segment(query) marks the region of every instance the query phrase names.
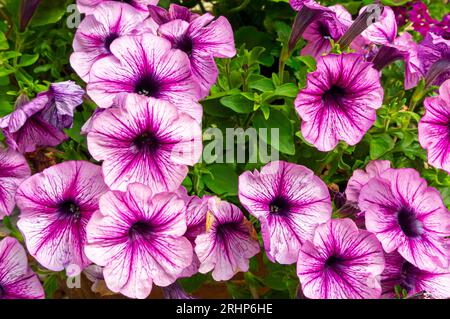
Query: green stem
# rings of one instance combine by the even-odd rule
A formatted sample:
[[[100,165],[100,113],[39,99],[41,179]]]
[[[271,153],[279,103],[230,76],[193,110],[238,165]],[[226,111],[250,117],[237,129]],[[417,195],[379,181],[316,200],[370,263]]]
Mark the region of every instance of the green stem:
[[[238,7],[232,8],[234,9],[229,10],[229,13],[236,13],[243,10],[250,4],[250,0],[244,0]]]

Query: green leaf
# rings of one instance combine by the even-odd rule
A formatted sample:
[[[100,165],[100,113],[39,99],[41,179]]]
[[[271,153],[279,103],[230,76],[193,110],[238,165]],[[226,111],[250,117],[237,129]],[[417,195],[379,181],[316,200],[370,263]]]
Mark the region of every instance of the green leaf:
[[[66,5],[66,1],[43,0],[39,6],[30,23],[31,26],[41,26],[55,23],[61,20],[65,14],[67,9]]]
[[[205,282],[208,278],[206,275],[199,273],[189,278],[184,278],[179,280],[182,286],[187,293],[192,293],[201,287]]]
[[[263,92],[274,91],[275,89],[274,85],[271,79],[267,78],[263,77],[265,78],[262,78],[253,82],[250,82],[249,87],[249,88],[258,90],[259,91]]]
[[[265,128],[267,129],[267,136],[263,136],[262,131],[259,131],[260,137],[267,143],[279,151],[286,154],[291,155],[295,155],[294,133],[292,124],[287,116],[283,112],[276,110],[271,110],[269,119],[265,119],[263,114],[259,112],[254,116],[253,123],[254,127],[259,130]],[[279,128],[279,141],[272,141],[271,130]]]
[[[304,63],[308,68],[308,71],[311,72],[316,70],[316,61],[312,56],[308,56],[308,55],[306,56],[299,56],[298,59]]]
[[[373,160],[378,159],[382,156],[388,152],[393,149],[395,144],[392,138],[389,134],[384,133],[382,134],[374,135],[371,137],[370,144],[370,158]]]
[[[39,54],[25,54],[23,55],[22,55],[19,61],[19,66],[24,67],[26,67],[34,64],[39,58]]]
[[[58,273],[54,273],[56,274],[51,274],[45,279],[43,283],[43,287],[45,292],[46,298],[51,299],[52,299],[55,293],[58,289]]]
[[[274,95],[286,97],[295,98],[297,95],[299,91],[299,90],[298,86],[293,83],[287,83],[280,86],[275,89]]]
[[[0,50],[8,50],[9,48],[9,44],[7,39],[4,33],[2,32],[0,32]]]
[[[242,94],[238,94],[240,95],[235,95],[223,97],[220,101],[223,105],[229,108],[238,113],[249,113],[253,111],[254,102],[250,100]]]
[[[237,195],[238,187],[238,176],[234,169],[231,165],[223,164],[214,164],[207,167],[212,175],[204,175],[203,180],[209,189],[215,193],[221,195],[226,195],[233,196]]]

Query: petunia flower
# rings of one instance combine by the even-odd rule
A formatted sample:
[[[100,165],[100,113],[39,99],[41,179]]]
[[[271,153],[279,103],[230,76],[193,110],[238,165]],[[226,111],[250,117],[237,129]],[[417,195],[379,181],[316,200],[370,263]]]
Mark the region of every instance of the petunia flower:
[[[168,10],[158,6],[152,5],[148,6],[149,15],[152,20],[158,24],[162,25],[171,21],[176,20],[182,20],[187,22],[191,22],[200,16],[199,14],[193,13],[186,7],[179,5],[175,4],[171,4]]]
[[[305,31],[308,27],[313,22],[321,19],[329,21],[336,21],[337,17],[335,12],[331,9],[327,7],[322,6],[313,0],[290,0],[289,2],[292,8],[298,12],[294,20],[290,37],[288,44],[288,52],[292,52],[300,38],[301,38]]]
[[[4,150],[2,146],[0,146],[0,220],[12,213],[15,206],[15,196],[17,189],[22,182],[31,175],[31,171],[25,158],[19,153],[11,149]]]
[[[92,262],[84,254],[84,247],[86,240],[86,225],[92,215],[99,207],[98,201],[100,196],[108,190],[104,183],[100,167],[85,161],[67,161],[49,168],[38,174],[33,175],[21,184],[16,195],[17,205],[21,211],[18,223],[18,227],[24,236],[28,251],[42,266],[53,271],[61,271],[69,267],[74,270],[76,265],[80,272]]]
[[[376,120],[376,109],[381,107],[383,99],[383,89],[380,82],[380,76],[370,63],[365,61],[361,55],[352,53],[338,55],[332,54],[320,58],[317,63],[317,70],[307,75],[307,82],[306,87],[300,91],[295,102],[295,107],[302,120],[301,130],[305,139],[321,151],[331,151],[338,143],[342,139],[350,145],[354,145],[358,143]]]
[[[333,219],[317,227],[313,240],[305,242],[300,251],[297,267],[297,272],[304,295],[309,298],[316,299],[372,299],[380,297],[381,291],[379,276],[384,268],[384,262],[383,249],[373,233],[363,230],[359,230],[353,221],[349,219]]]
[[[75,109],[83,103],[83,98],[85,91],[73,81],[65,81],[67,82],[52,83],[47,91],[39,93],[36,98],[35,101],[45,102],[45,106],[40,113],[40,115],[44,121],[52,125],[59,130],[72,127]]]
[[[423,148],[428,149],[428,162],[433,166],[445,170],[450,174],[450,78],[439,87],[439,96],[427,97],[424,102],[425,110],[426,110],[425,114],[421,119],[418,126],[418,133],[419,141]]]
[[[374,68],[380,71],[387,66],[399,60],[403,60],[405,64],[405,75],[404,86],[406,90],[410,89],[416,86],[418,81],[422,77],[421,63],[418,56],[418,46],[409,32],[405,32],[394,39],[392,43],[386,44],[377,49],[369,60],[374,64]]]
[[[79,11],[88,15],[92,14],[98,6],[104,3],[119,2],[125,2],[132,6],[138,10],[143,14],[148,14],[148,5],[154,5],[158,4],[159,0],[126,0],[128,1],[120,0],[77,0],[77,6]]]
[[[41,2],[41,0],[24,0],[20,2],[20,18],[19,20],[20,32],[24,32],[26,29],[29,23],[36,12]]]
[[[328,221],[331,217],[332,208],[329,191],[324,182],[309,169],[303,166],[282,161],[269,163],[259,171],[245,172],[239,178],[239,200],[247,210],[260,221],[263,240],[266,253],[271,261],[283,264],[291,264],[297,261],[299,249],[304,242],[313,238],[315,228],[320,224]]]
[[[0,299],[44,299],[46,295],[37,275],[32,270],[29,266],[26,251],[15,238],[7,237],[0,241]]]
[[[87,227],[88,242],[85,250],[88,257],[96,264],[104,267],[103,274],[108,288],[114,292],[121,293],[128,297],[141,299],[145,298],[150,294],[153,284],[163,287],[173,284],[180,274],[192,261],[193,250],[189,241],[184,235],[186,228],[186,219],[184,210],[185,202],[174,193],[156,193],[148,187],[141,184],[130,184],[126,192],[111,191],[102,196],[100,200],[100,210],[93,215]]]
[[[195,250],[195,242],[196,238],[201,234],[206,232],[206,220],[208,212],[208,201],[211,196],[205,196],[201,199],[195,196],[188,196],[183,199],[185,200],[186,222],[187,229],[184,236],[188,238]],[[194,253],[191,265],[182,271],[181,277],[190,277],[198,272],[200,266],[200,262],[198,256]],[[177,193],[182,197],[179,193],[179,192]]]
[[[366,185],[368,181],[375,177],[379,176],[385,171],[390,168],[390,162],[386,160],[375,160],[368,163],[365,170],[358,169],[353,172],[353,174],[349,180],[345,192],[348,201],[358,203],[359,196],[362,188]]]
[[[317,59],[325,53],[328,53],[331,49],[331,40],[336,42],[345,32],[352,23],[352,18],[349,12],[341,5],[336,5],[328,7],[336,15],[330,14],[321,16],[310,24],[306,29],[302,37],[309,42],[306,45],[301,51],[301,55],[310,55]]]
[[[89,74],[93,64],[102,58],[111,55],[110,47],[113,41],[118,38],[125,35],[132,35],[140,33],[142,29],[142,24],[145,18],[139,11],[126,3],[114,2],[105,2],[98,5],[95,10],[82,21],[78,28],[74,38],[73,44],[74,52],[70,58],[70,64],[75,71],[85,82],[89,82]],[[154,32],[156,32],[157,25],[155,24]],[[151,27],[147,30],[151,33]]]
[[[407,292],[407,296],[410,297],[419,293],[425,293],[436,299],[445,299],[450,298],[450,269],[443,270],[439,270],[435,272],[430,272],[419,269],[404,259],[401,255],[396,252],[385,255],[385,269],[381,275],[382,297],[385,298],[396,298],[396,286],[399,286]]]
[[[446,269],[449,265],[449,247],[444,238],[450,235],[450,214],[445,206],[439,193],[436,189],[427,186],[427,182],[413,169],[388,169],[376,177],[372,178],[361,190],[358,201],[359,208],[365,213],[367,229],[375,234],[382,244],[384,249],[388,253],[397,251],[410,263],[423,270],[434,271],[438,269]]]
[[[397,25],[394,12],[390,7],[384,5],[383,11],[380,16],[378,21],[374,23],[367,27],[367,29],[362,32],[361,36],[367,40],[378,45],[382,45],[389,44],[393,42],[397,35]],[[367,6],[360,9],[360,15],[365,9]]]
[[[125,191],[130,183],[141,183],[162,191],[172,191],[178,188],[188,173],[188,165],[194,165],[199,160],[202,150],[202,133],[199,124],[193,119],[187,115],[178,113],[175,107],[167,102],[150,98],[146,98],[136,95],[128,95],[121,107],[109,109],[98,115],[88,135],[88,147],[91,154],[97,161],[103,161],[103,171],[106,183],[111,189]]]
[[[158,30],[158,34],[172,43],[173,48],[178,49],[186,53],[190,60],[192,75],[194,79],[199,85],[201,89],[200,97],[203,98],[207,96],[211,88],[216,81],[218,74],[218,70],[214,58],[231,58],[235,56],[236,52],[232,27],[225,17],[220,17],[216,19],[213,15],[207,13],[189,22],[179,19],[171,21],[160,26]]]
[[[412,2],[412,6],[409,15],[409,19],[412,23],[413,29],[418,32],[423,36],[427,35],[432,25],[437,21],[431,17],[428,10],[428,6],[420,0]]]
[[[47,104],[48,100],[47,96],[43,95],[39,96],[30,102],[25,95],[19,97],[16,103],[14,112],[0,119],[0,127],[5,137],[7,143],[9,147],[22,153],[34,152],[38,147],[53,146],[57,146],[68,137],[64,133],[43,119],[42,112]]]
[[[419,44],[418,53],[418,57],[421,63],[423,75],[427,85],[440,85],[448,79],[450,79],[450,39],[446,39],[436,34],[429,32],[425,37],[423,41]]]
[[[101,59],[92,66],[90,77],[90,81],[87,86],[88,95],[102,108],[110,108],[118,96],[125,93],[147,97],[151,97],[168,101],[174,104],[180,112],[190,115],[200,123],[202,118],[202,108],[198,101],[200,94],[200,88],[192,77],[189,58],[183,51],[172,49],[172,45],[168,40],[149,34],[138,36],[124,36],[115,40],[110,47],[112,55]]]
[[[180,300],[195,299],[187,293],[186,292],[181,285],[177,282],[174,283],[164,288],[163,287],[163,292],[165,299],[175,299]]]
[[[252,224],[248,221],[238,207],[230,203],[226,202],[215,197],[208,200],[209,210],[207,217],[206,232],[197,236],[196,242],[195,251],[201,263],[199,273],[207,273],[211,271],[213,279],[217,281],[225,281],[231,279],[236,273],[249,271],[249,259],[256,255],[260,250],[259,242]]]

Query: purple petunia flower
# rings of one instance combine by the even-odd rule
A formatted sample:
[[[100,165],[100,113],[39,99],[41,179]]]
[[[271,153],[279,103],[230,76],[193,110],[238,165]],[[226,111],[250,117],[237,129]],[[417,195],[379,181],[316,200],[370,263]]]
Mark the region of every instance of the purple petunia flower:
[[[450,271],[449,269],[432,272],[422,270],[416,267],[404,259],[401,255],[396,252],[385,255],[385,269],[381,276],[382,296],[384,298],[396,298],[395,286],[399,286],[406,291],[409,297],[421,293],[426,293],[437,299],[445,299],[450,298]]]
[[[24,32],[26,29],[30,21],[36,12],[41,2],[41,0],[22,0],[20,6],[20,22],[19,24],[20,28],[20,32]]]
[[[65,81],[67,82],[52,83],[47,91],[39,93],[34,101],[40,101],[40,103],[46,103],[40,114],[43,120],[60,130],[72,127],[75,109],[83,103],[83,98],[85,91],[73,81]]]
[[[212,277],[217,281],[225,281],[231,279],[236,273],[249,271],[249,259],[256,255],[260,250],[259,242],[252,224],[248,221],[238,207],[230,203],[226,202],[215,197],[209,199],[208,204],[210,210],[207,215],[206,232],[197,236],[195,251],[201,263],[199,273],[207,273],[212,270]]]
[[[159,0],[130,0],[126,1],[120,0],[77,0],[77,4],[78,10],[82,13],[88,14],[88,15],[93,13],[97,6],[101,5],[102,3],[106,3],[110,4],[112,2],[124,2],[128,3],[132,6],[140,11],[144,14],[148,14],[148,5],[154,5],[158,4]]]
[[[190,22],[178,19],[171,21],[160,26],[158,30],[158,34],[172,43],[173,48],[178,49],[186,53],[190,60],[193,79],[199,84],[201,90],[200,97],[203,98],[207,96],[211,88],[216,81],[218,74],[218,70],[213,58],[231,58],[235,56],[236,52],[232,27],[225,17],[220,17],[216,19],[211,14],[207,13]]]
[[[437,21],[430,16],[427,5],[420,0],[418,1],[413,1],[411,9],[409,13],[409,19],[412,23],[414,30],[418,32],[423,36],[427,35],[429,31],[431,26]]]
[[[449,262],[449,247],[444,238],[450,235],[450,214],[444,204],[438,191],[433,188],[427,186],[427,182],[413,169],[388,169],[376,177],[372,178],[361,190],[358,202],[360,209],[365,213],[367,229],[375,234],[382,244],[384,249],[388,253],[397,251],[410,263],[421,269],[431,271],[448,268]]]
[[[187,22],[191,22],[195,19],[199,17],[200,15],[193,13],[187,8],[183,6],[175,4],[170,4],[168,11],[163,8],[155,5],[148,6],[150,18],[154,20],[157,24],[162,25],[171,21],[176,20],[182,20]]]
[[[301,130],[305,140],[312,144],[321,151],[330,151],[337,145],[339,140],[343,140],[350,145],[354,145],[358,143],[376,120],[376,109],[381,107],[383,99],[383,89],[380,82],[380,76],[376,70],[372,68],[372,64],[364,61],[361,55],[353,53],[337,55],[333,54],[320,58],[317,63],[317,70],[307,75],[307,84],[305,89],[301,90],[295,102],[296,109],[302,120]]]
[[[421,119],[418,126],[419,140],[422,147],[428,150],[428,162],[433,166],[444,170],[450,173],[450,79],[443,83],[439,89],[439,96],[431,97],[427,97],[424,102],[426,113]]]
[[[177,282],[174,283],[164,288],[163,287],[163,291],[165,299],[175,299],[180,300],[195,299],[184,291],[183,287]]]
[[[381,45],[389,44],[393,42],[397,35],[397,24],[395,19],[395,15],[393,11],[389,6],[385,6],[381,15],[378,21],[374,23],[367,27],[368,28],[361,33],[362,37],[371,42],[376,44]],[[363,7],[360,11],[360,15],[364,10],[368,7]]]
[[[88,136],[88,147],[90,152],[95,159],[103,162],[103,170],[106,184],[112,189],[125,191],[128,184],[136,182],[151,186],[153,190],[168,191],[176,190],[188,173],[188,165],[194,165],[199,160],[202,150],[202,133],[199,124],[193,119],[187,115],[178,113],[175,107],[167,102],[150,98],[146,98],[136,95],[128,95],[121,107],[109,109],[98,115]]]
[[[365,214],[359,209],[358,204],[359,195],[362,188],[367,182],[373,178],[378,176],[386,170],[390,168],[390,162],[382,160],[371,161],[366,167],[365,170],[358,169],[353,172],[353,174],[349,180],[346,188],[345,193],[347,201],[343,207],[341,208],[339,212],[347,217],[352,217],[358,227],[358,228],[365,229]]]
[[[446,39],[433,33],[427,33],[426,37],[419,45],[418,52],[418,56],[421,63],[423,76],[424,76],[427,85],[441,85],[445,80],[450,79],[450,39]]]
[[[7,143],[9,147],[22,153],[34,152],[38,147],[53,146],[58,145],[68,137],[63,132],[44,120],[42,116],[42,112],[49,99],[43,94],[30,102],[26,96],[22,95],[17,99],[15,107],[15,111],[8,115],[0,119],[0,127],[5,137]]]
[[[324,15],[313,21],[306,29],[303,35],[303,38],[308,41],[307,45],[302,49],[301,54],[304,55],[310,55],[317,59],[325,53],[328,53],[331,49],[331,40],[336,42],[345,32],[352,23],[352,18],[349,12],[341,5],[336,5],[328,7],[335,15],[332,14]]]
[[[187,228],[186,232],[184,236],[188,238],[195,250],[195,243],[196,237],[206,231],[206,221],[208,210],[208,201],[211,196],[205,196],[201,199],[195,196],[186,196],[180,195],[180,191],[178,193],[180,197],[184,197],[186,205],[185,212],[186,210],[186,222]],[[193,259],[191,265],[182,271],[181,277],[190,277],[198,272],[200,266],[200,262],[198,257],[194,252]]]
[[[383,172],[390,168],[390,162],[386,160],[375,160],[368,163],[365,170],[358,169],[354,171],[352,177],[349,179],[345,193],[348,201],[355,203],[358,203],[358,201],[361,190],[372,178],[380,176]]]
[[[75,35],[73,43],[74,52],[69,59],[72,67],[75,71],[85,82],[89,82],[89,73],[94,63],[104,57],[111,55],[110,47],[113,41],[118,38],[125,35],[133,35],[142,32],[142,23],[145,18],[139,11],[127,4],[116,2],[117,3],[106,2],[101,4],[88,16],[81,22]],[[145,28],[146,31],[151,32],[151,28]],[[155,24],[153,34],[158,26]]]
[[[281,162],[272,162],[263,167],[261,171],[245,172],[239,177],[239,199],[245,208],[260,221],[261,225],[263,241],[267,255],[271,261],[283,264],[290,264],[297,261],[299,248],[305,241],[313,238],[315,228],[320,224],[328,221],[331,217],[332,208],[329,191],[325,183],[310,170],[303,166],[280,161]]]
[[[108,288],[114,292],[119,292],[129,297],[142,299],[147,297],[151,292],[153,284],[164,287],[174,283],[184,269],[191,264],[193,252],[192,246],[187,238],[183,236],[186,230],[186,218],[184,210],[185,202],[174,193],[161,193],[155,194],[153,190],[141,184],[131,184],[126,192],[111,191],[102,196],[100,200],[100,210],[93,215],[87,227],[88,243],[85,250],[88,257],[97,264],[104,267],[103,273]]]
[[[92,67],[90,75],[90,81],[87,86],[87,92],[100,108],[110,108],[118,96],[125,93],[166,100],[174,104],[180,112],[188,114],[200,123],[202,118],[202,106],[197,102],[200,95],[200,89],[192,77],[189,58],[185,53],[179,50],[172,49],[172,45],[169,41],[150,34],[139,36],[124,36],[115,40],[109,48],[113,55],[104,58],[96,62]]]
[[[44,290],[37,275],[32,270],[29,266],[26,251],[15,238],[7,237],[0,241],[0,299],[44,299],[45,295]]]
[[[292,8],[298,12],[296,16],[292,27],[292,31],[290,37],[288,45],[288,51],[292,52],[300,38],[301,38],[305,31],[312,22],[318,20],[337,21],[336,13],[331,9],[327,7],[322,6],[313,0],[289,0],[290,4]]]
[[[28,251],[41,264],[48,269],[55,271],[60,271],[70,266],[77,265],[80,272],[91,263],[84,253],[84,247],[86,240],[86,225],[92,215],[99,207],[99,196],[106,192],[107,188],[103,181],[100,167],[85,161],[68,161],[49,168],[38,174],[34,175],[23,182],[18,189],[16,196],[17,205],[21,212],[18,223],[18,227],[24,235]]]
[[[384,268],[384,261],[383,250],[379,242],[374,235],[367,231],[358,229],[355,223],[349,219],[331,219],[327,223],[317,226],[313,241],[306,241],[300,251],[297,267],[297,271],[303,292],[306,297],[316,299],[365,299],[380,298],[381,288],[378,278]]]
[[[11,149],[5,150],[0,144],[0,220],[11,214],[15,206],[15,196],[17,189],[22,182],[31,175],[31,171],[25,158],[19,153]]]

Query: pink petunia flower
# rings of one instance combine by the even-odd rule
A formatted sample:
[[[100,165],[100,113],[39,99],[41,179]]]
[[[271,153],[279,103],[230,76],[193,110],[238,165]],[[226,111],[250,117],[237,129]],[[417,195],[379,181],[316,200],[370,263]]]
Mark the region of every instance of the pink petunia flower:
[[[304,55],[310,55],[317,59],[325,53],[329,53],[331,49],[331,40],[338,41],[352,23],[352,17],[348,11],[342,5],[334,5],[327,8],[336,14],[322,15],[308,26],[303,34],[303,38],[308,41],[307,45],[302,49],[301,54]]]
[[[82,21],[78,28],[74,38],[73,44],[74,52],[69,59],[72,67],[75,71],[85,82],[89,82],[89,74],[93,64],[102,58],[111,55],[110,47],[113,41],[118,38],[125,35],[133,35],[142,32],[142,24],[145,18],[140,12],[131,6],[125,3],[115,2],[105,2],[98,5],[94,11]],[[157,25],[155,24],[154,32],[156,32]],[[151,32],[151,28],[146,28],[147,31]]]
[[[52,83],[47,91],[40,93],[30,102],[25,95],[20,96],[16,102],[15,111],[8,115],[0,119],[0,127],[3,131],[7,142],[10,147],[22,153],[33,152],[37,147],[48,146],[55,146],[61,143],[66,137],[62,130],[73,126],[73,118],[76,107],[83,103],[84,90],[74,82],[70,81],[64,82]]]
[[[153,284],[163,287],[173,284],[185,268],[191,264],[193,253],[192,245],[184,235],[186,229],[185,202],[174,193],[163,192],[155,194],[153,190],[141,184],[130,184],[126,192],[111,191],[102,196],[100,200],[100,210],[94,214],[87,227],[88,242],[85,250],[88,257],[97,264],[104,267],[103,274],[108,288],[114,292],[119,292],[131,298],[145,298],[150,294]]]
[[[397,25],[394,12],[390,7],[384,5],[383,11],[378,21],[374,23],[367,27],[368,28],[361,33],[362,37],[367,40],[378,45],[383,45],[388,44],[393,42],[397,35]],[[362,13],[368,6],[361,8],[360,13]]]
[[[379,276],[384,268],[384,261],[383,250],[379,242],[374,235],[367,231],[358,229],[354,222],[349,219],[331,219],[327,223],[317,226],[313,241],[306,241],[300,251],[297,267],[297,271],[303,292],[306,297],[316,299],[371,299],[380,297],[381,291]]]
[[[418,57],[421,63],[422,73],[425,79],[427,85],[440,85],[450,78],[450,39],[447,39],[442,36],[429,32],[424,39],[419,45],[418,50]]]
[[[15,196],[17,189],[22,182],[31,175],[31,171],[25,158],[19,153],[11,149],[6,150],[0,145],[0,220],[12,213],[15,206]]]
[[[150,5],[148,8],[149,14],[151,19],[159,25],[162,25],[171,21],[176,20],[182,20],[187,22],[191,22],[200,16],[199,14],[193,13],[186,7],[179,5],[175,4],[171,4],[168,10],[158,6],[154,5]]]
[[[213,15],[207,13],[189,22],[178,19],[166,23],[160,26],[158,30],[158,34],[172,43],[173,48],[178,49],[186,53],[189,57],[194,80],[200,85],[201,91],[200,97],[203,98],[207,96],[211,88],[216,81],[218,74],[218,70],[213,58],[231,58],[235,56],[236,52],[232,27],[225,17],[220,17],[216,19]]]
[[[188,238],[195,250],[195,242],[196,238],[201,234],[206,232],[206,222],[208,211],[208,201],[211,196],[205,196],[201,199],[195,196],[187,196],[185,198],[186,208],[185,207],[186,214],[186,223],[187,229],[185,235],[186,238]],[[182,272],[181,277],[190,277],[198,272],[200,265],[200,261],[194,250],[193,259],[191,265]]]
[[[92,66],[90,77],[90,81],[87,86],[88,95],[102,108],[108,108],[112,106],[118,96],[127,93],[133,95],[140,95],[165,100],[174,104],[180,112],[190,115],[200,123],[202,118],[202,106],[197,102],[200,95],[200,89],[197,83],[193,81],[189,58],[183,51],[172,49],[172,45],[168,40],[149,34],[137,36],[124,36],[115,40],[110,47],[112,55],[101,59]]]
[[[427,97],[424,102],[426,113],[421,119],[418,126],[418,131],[419,141],[423,148],[428,149],[428,162],[433,166],[444,170],[450,173],[450,78],[439,87],[439,96],[431,97]]]
[[[77,6],[79,11],[88,15],[92,14],[98,6],[104,3],[109,4],[107,5],[112,5],[112,2],[125,2],[132,6],[143,14],[148,14],[148,5],[154,5],[158,4],[159,0],[126,0],[128,1],[120,0],[77,0]]]
[[[384,249],[388,253],[397,251],[410,263],[421,269],[433,272],[438,269],[446,269],[449,265],[449,247],[444,238],[450,235],[450,213],[445,206],[439,193],[436,189],[427,186],[427,182],[413,169],[387,169],[377,177],[372,178],[361,190],[358,202],[360,209],[365,213],[367,229],[375,234],[382,244]]]
[[[419,269],[404,259],[401,255],[396,252],[385,255],[385,269],[381,275],[382,297],[385,298],[396,298],[395,286],[399,286],[406,291],[408,297],[421,293],[429,294],[432,297],[436,299],[445,299],[450,298],[450,269],[442,270],[438,270],[435,272],[430,272]]]
[[[199,273],[207,273],[212,271],[212,277],[217,281],[225,281],[231,279],[236,273],[249,271],[249,259],[256,255],[260,250],[259,242],[256,236],[256,232],[251,224],[245,217],[238,207],[230,203],[226,202],[215,197],[208,200],[209,210],[207,217],[206,232],[197,236],[195,251],[201,263]]]
[[[304,242],[313,238],[315,229],[318,225],[327,221],[331,218],[332,207],[328,187],[311,170],[303,166],[280,161],[270,163],[263,167],[260,172],[256,171],[243,173],[239,179],[239,198],[244,207],[254,216],[260,220],[262,235],[266,253],[271,261],[283,264],[291,264],[297,261],[299,249]]]
[[[7,237],[0,241],[0,299],[44,299],[46,295],[37,275],[32,270],[29,266],[26,251],[15,238]]]
[[[85,161],[67,161],[49,168],[38,174],[33,175],[21,184],[16,195],[17,205],[21,212],[18,223],[18,227],[24,236],[28,251],[42,266],[53,271],[59,271],[69,268],[74,270],[74,265],[78,267],[80,272],[92,262],[84,254],[84,247],[86,240],[86,226],[91,216],[98,208],[99,197],[108,190],[103,181],[100,167]]]
[[[188,173],[188,165],[194,165],[199,160],[202,150],[202,133],[199,124],[193,119],[187,115],[178,113],[174,106],[165,101],[142,97],[137,95],[128,95],[123,101],[121,107],[109,109],[98,115],[88,135],[88,147],[90,152],[95,159],[103,162],[103,171],[106,183],[111,189],[125,191],[128,184],[136,182],[151,186],[153,190],[168,191],[173,191],[177,189]]]
[[[295,107],[302,120],[301,130],[305,140],[312,144],[320,151],[331,151],[338,143],[342,139],[350,145],[354,145],[358,143],[376,120],[376,109],[381,107],[383,99],[383,89],[380,82],[380,76],[376,70],[372,68],[372,64],[364,61],[361,55],[352,53],[338,55],[332,54],[320,58],[317,63],[317,70],[307,75],[307,87],[301,90],[295,102]]]

